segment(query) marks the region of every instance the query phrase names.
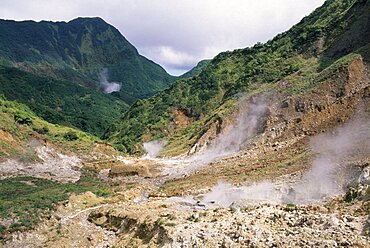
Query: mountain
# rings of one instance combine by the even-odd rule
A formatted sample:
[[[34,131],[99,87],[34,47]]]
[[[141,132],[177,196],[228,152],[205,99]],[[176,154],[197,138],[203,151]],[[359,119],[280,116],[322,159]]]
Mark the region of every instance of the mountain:
[[[0,161],[2,162],[6,159],[18,159],[24,162],[37,162],[37,157],[29,150],[33,150],[32,141],[44,142],[46,144],[52,144],[56,147],[61,150],[79,152],[80,154],[91,153],[95,142],[101,142],[97,137],[73,128],[52,124],[39,117],[25,105],[17,102],[5,100],[4,98],[0,97],[0,128]]]
[[[115,28],[99,18],[78,18],[69,22],[25,21],[19,22],[0,19],[0,93],[9,100],[16,100],[27,105],[39,116],[50,122],[75,127],[95,135],[101,136],[109,125],[116,120],[128,106],[138,99],[150,96],[157,92],[166,88],[171,84],[174,78],[166,73],[160,66],[140,55],[134,46],[129,43]]]
[[[107,118],[105,125],[117,119],[125,104],[113,94],[105,94],[82,84],[53,75],[27,72],[8,63],[0,67],[0,88],[6,97],[0,95],[0,246],[5,248],[22,247],[95,247],[333,247],[341,246],[370,247],[369,227],[370,203],[370,33],[370,3],[363,0],[329,0],[294,27],[264,44],[259,43],[252,47],[219,54],[196,75],[178,81],[169,88],[148,99],[139,100],[104,134],[108,140],[104,141],[93,135],[61,124],[78,125],[86,117],[91,132],[98,132],[93,127]],[[123,156],[108,143],[109,141],[122,151],[140,154],[143,146],[148,153],[144,156]],[[62,121],[66,123],[53,124],[37,116]]]
[[[131,103],[138,99],[147,97],[168,87],[175,78],[166,73],[163,68],[139,54],[135,47],[126,40],[117,29],[110,25],[100,18],[78,18],[68,22],[55,22],[43,21],[39,22],[29,21],[22,21],[0,20],[0,63],[9,66],[14,66],[20,69],[42,76],[51,76],[57,79],[68,80],[92,89],[101,89],[100,78],[102,72],[106,71],[109,81],[121,83],[121,90],[113,94],[127,103]]]
[[[196,66],[189,71],[185,73],[178,77],[182,79],[192,77],[198,75],[202,70],[202,69],[206,67],[210,61],[211,60],[201,60]]]
[[[117,119],[121,112],[128,108],[128,105],[116,97],[91,89],[82,86],[67,80],[55,79],[50,77],[40,76],[11,67],[0,66],[0,93],[9,100],[15,100],[28,106],[40,117],[52,123],[78,128],[95,135],[101,136],[109,125]]]
[[[203,138],[208,135],[208,131],[216,126],[218,131],[236,110],[240,99],[253,96],[280,93],[282,99],[305,94],[319,85],[339,68],[344,68],[352,59],[359,58],[368,66],[370,57],[369,53],[370,33],[370,2],[365,0],[328,0],[319,8],[285,33],[280,34],[264,44],[258,42],[255,46],[230,52],[223,52],[210,61],[200,74],[194,77],[178,81],[168,89],[148,99],[138,101],[125,113],[123,118],[108,130],[105,136],[121,150],[133,153],[142,151],[141,143],[153,139],[167,139],[167,143],[164,154],[173,155],[187,152],[196,147]]]

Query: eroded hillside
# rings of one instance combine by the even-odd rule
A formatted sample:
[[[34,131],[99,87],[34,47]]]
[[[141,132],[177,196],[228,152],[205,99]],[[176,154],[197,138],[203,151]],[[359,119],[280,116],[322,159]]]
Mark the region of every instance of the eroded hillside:
[[[149,99],[136,102],[118,123],[109,130],[106,136],[121,150],[131,152],[138,152],[142,151],[140,143],[154,139],[166,139],[168,142],[164,152],[165,155],[177,155],[189,151],[205,132],[214,125],[223,122],[235,111],[238,99],[260,93],[273,93],[281,85],[286,85],[280,91],[285,97],[304,94],[313,87],[323,81],[327,73],[337,65],[341,63],[344,56],[349,55],[354,56],[361,55],[366,62],[370,59],[368,54],[370,37],[368,28],[369,24],[369,1],[328,1],[323,5],[288,31],[277,36],[265,44],[257,44],[253,47],[219,54],[205,67],[199,75],[189,79],[178,81],[169,89]],[[186,120],[186,124],[177,121],[179,112]]]

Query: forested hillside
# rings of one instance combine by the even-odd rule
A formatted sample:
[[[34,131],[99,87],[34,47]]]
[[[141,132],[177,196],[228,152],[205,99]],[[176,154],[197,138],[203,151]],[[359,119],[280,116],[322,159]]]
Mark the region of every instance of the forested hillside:
[[[100,18],[78,18],[69,22],[27,21],[18,22],[7,20],[0,20],[0,62],[6,65],[15,66],[21,69],[43,76],[66,80],[95,89],[101,88],[99,81],[100,74],[106,69],[110,81],[119,82],[122,90],[114,95],[127,103],[131,103],[138,99],[147,97],[168,87],[175,78],[166,73],[163,68],[139,54],[135,47],[126,40],[118,30]]]
[[[227,116],[232,112],[239,97],[261,92],[271,91],[282,83],[287,85],[284,91],[287,96],[303,93],[321,82],[330,71],[336,70],[339,64],[344,63],[357,55],[362,56],[365,60],[369,61],[370,23],[370,2],[365,0],[328,0],[323,6],[319,8],[285,33],[280,34],[264,44],[258,43],[252,47],[219,54],[204,68],[198,76],[178,81],[169,89],[164,91],[149,99],[136,102],[116,125],[111,127],[106,135],[119,149],[130,152],[141,152],[140,142],[148,140],[165,138],[169,141],[166,148],[172,148],[178,153],[187,151],[207,129],[214,122]],[[176,124],[176,118],[179,113],[188,120],[186,126]]]

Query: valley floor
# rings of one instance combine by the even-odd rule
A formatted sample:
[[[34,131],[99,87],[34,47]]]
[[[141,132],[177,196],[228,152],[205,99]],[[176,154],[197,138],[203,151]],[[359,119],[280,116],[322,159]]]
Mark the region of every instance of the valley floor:
[[[169,189],[165,184],[174,180],[186,180],[196,175],[202,175],[201,172],[187,172],[181,176],[169,178],[168,169],[181,164],[181,160],[118,158],[121,162],[121,168],[108,172],[102,168],[100,175],[113,189],[113,193],[105,197],[99,197],[90,192],[72,196],[61,204],[33,230],[13,233],[3,243],[4,247],[288,247],[368,247],[370,243],[369,158],[357,162],[358,170],[351,187],[339,194],[308,204],[300,205],[294,202],[280,202],[281,198],[277,200],[262,198],[228,198],[234,195],[243,195],[246,186],[219,185],[213,188],[196,185],[187,193],[178,194],[175,190],[172,195],[167,195]],[[274,193],[283,191],[278,182],[289,185],[302,178],[306,169],[302,166],[299,171],[272,179],[275,189]],[[217,195],[211,195],[218,187],[223,187]],[[98,167],[98,162],[84,166],[93,166]],[[209,167],[205,166],[203,170],[209,170],[214,164]],[[259,187],[257,191],[266,190]],[[272,178],[270,174],[267,178]]]

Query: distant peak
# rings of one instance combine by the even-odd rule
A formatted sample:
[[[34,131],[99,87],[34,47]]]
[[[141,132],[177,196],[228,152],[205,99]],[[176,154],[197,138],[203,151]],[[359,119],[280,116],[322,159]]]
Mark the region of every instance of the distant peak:
[[[69,23],[79,23],[83,24],[88,23],[100,23],[109,24],[100,17],[79,17],[77,18],[76,18],[68,22]]]

